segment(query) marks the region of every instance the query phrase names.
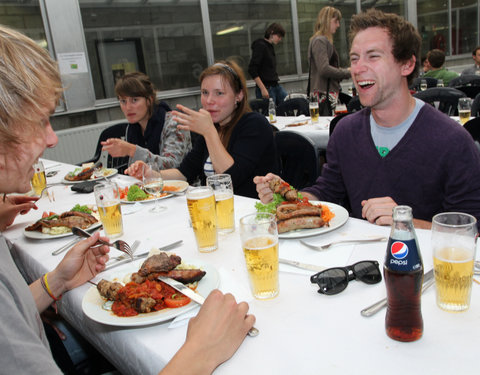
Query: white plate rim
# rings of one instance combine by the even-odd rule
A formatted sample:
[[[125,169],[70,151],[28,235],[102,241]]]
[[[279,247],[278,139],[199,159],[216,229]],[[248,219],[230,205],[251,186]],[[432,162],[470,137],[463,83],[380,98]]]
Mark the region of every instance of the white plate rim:
[[[69,232],[56,235],[45,234],[41,232],[35,231],[26,231],[24,228],[23,232],[24,236],[30,239],[41,240],[48,240],[61,238],[71,236],[73,236],[73,233],[71,231]],[[100,220],[98,220],[98,221],[87,228],[85,230],[89,231],[89,230],[97,228],[99,228],[102,224]],[[33,224],[34,223],[27,225],[28,226]]]
[[[319,204],[328,206],[331,211],[335,214],[335,217],[330,221],[330,225],[328,227],[324,227],[309,229],[301,229],[293,231],[282,233],[278,235],[279,239],[295,239],[313,236],[322,234],[330,232],[339,228],[345,224],[348,221],[349,215],[348,211],[343,207],[339,205],[333,203],[321,201],[310,201],[310,203],[317,205]]]
[[[92,286],[85,294],[82,300],[82,310],[86,316],[92,320],[102,324],[125,327],[142,326],[160,323],[174,318],[195,308],[198,304],[192,301],[187,305],[179,308],[172,309],[168,308],[155,312],[144,314],[140,314],[133,317],[120,317],[116,316],[111,312],[104,310],[102,307],[104,300],[98,293],[96,286]],[[206,275],[198,284],[196,291],[206,298],[210,292],[219,286],[220,281],[218,272],[215,267],[208,263],[198,260],[183,260],[183,264],[191,264],[206,271]],[[132,272],[136,272],[145,259],[140,259],[117,269],[104,277],[106,279],[111,280],[116,277],[120,277]]]
[[[97,181],[106,178],[110,178],[118,174],[118,170],[115,168],[105,168],[108,170],[112,170],[113,172],[107,176],[104,176],[95,178],[91,178],[86,180],[74,181],[69,181],[64,178],[66,177],[63,178],[61,182],[64,184],[68,184],[69,185],[74,184],[78,184],[83,182],[92,181]]]

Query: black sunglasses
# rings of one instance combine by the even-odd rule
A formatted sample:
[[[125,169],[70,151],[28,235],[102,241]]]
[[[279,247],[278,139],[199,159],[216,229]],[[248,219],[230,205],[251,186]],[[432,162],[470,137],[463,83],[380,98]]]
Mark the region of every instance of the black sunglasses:
[[[329,295],[337,294],[345,290],[349,282],[350,281],[355,279],[370,284],[374,284],[379,283],[382,279],[381,273],[379,267],[379,263],[376,261],[366,260],[368,261],[361,261],[346,267],[341,267],[331,268],[312,275],[310,279],[312,283],[316,283],[320,288],[317,293]]]

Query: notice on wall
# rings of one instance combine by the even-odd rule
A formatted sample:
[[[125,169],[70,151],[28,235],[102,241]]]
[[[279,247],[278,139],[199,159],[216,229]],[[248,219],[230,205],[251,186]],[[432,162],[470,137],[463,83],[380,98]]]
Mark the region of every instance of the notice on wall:
[[[57,55],[60,72],[62,74],[74,74],[87,73],[88,70],[85,53],[81,52],[74,52],[70,53],[61,53]]]

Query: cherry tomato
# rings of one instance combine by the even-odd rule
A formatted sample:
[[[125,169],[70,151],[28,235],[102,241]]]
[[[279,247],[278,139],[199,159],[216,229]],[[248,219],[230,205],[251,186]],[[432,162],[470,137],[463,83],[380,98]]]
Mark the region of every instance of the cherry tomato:
[[[176,293],[171,296],[171,298],[165,298],[164,301],[166,306],[170,308],[177,308],[188,304],[191,300],[187,297],[179,293]]]

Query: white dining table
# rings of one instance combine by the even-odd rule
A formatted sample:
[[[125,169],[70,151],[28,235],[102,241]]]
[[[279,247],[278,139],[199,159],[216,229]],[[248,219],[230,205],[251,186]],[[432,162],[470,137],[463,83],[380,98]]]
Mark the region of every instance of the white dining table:
[[[299,133],[309,138],[315,145],[318,151],[324,151],[326,150],[329,138],[329,124],[333,117],[320,116],[317,123],[312,123],[311,118],[307,116],[302,115],[300,116],[276,116],[277,121],[273,124],[279,131],[283,131],[287,130]]]
[[[368,319],[360,315],[360,310],[386,296],[384,281],[372,286],[353,280],[342,293],[330,297],[317,293],[318,287],[310,282],[312,272],[281,264],[279,273],[280,291],[276,298],[269,300],[255,300],[251,295],[239,236],[238,221],[243,215],[254,212],[256,200],[235,195],[235,213],[237,228],[233,233],[219,236],[219,249],[210,253],[198,253],[189,220],[185,196],[175,196],[161,201],[167,210],[160,213],[149,212],[153,203],[140,204],[139,209],[123,205],[124,239],[128,244],[140,239],[139,253],[182,239],[184,244],[172,251],[190,264],[198,262],[208,264],[218,272],[220,289],[248,302],[260,333],[257,337],[247,337],[233,357],[215,370],[215,374],[357,374],[479,374],[477,357],[480,334],[480,285],[474,283],[470,310],[462,313],[448,313],[436,307],[434,286],[427,290],[422,297],[422,311],[424,322],[424,335],[419,341],[404,344],[393,340],[386,335],[384,325],[385,309]],[[82,300],[92,285],[87,283],[66,293],[58,304],[60,314],[124,374],[157,374],[184,342],[187,330],[186,320],[172,324],[172,320],[140,327],[121,327],[98,323],[87,317],[82,310]],[[14,246],[13,255],[26,277],[32,280],[55,267],[64,255],[52,256],[52,251],[69,241],[71,237],[47,240],[31,240],[24,236],[24,226],[38,219],[43,211],[63,212],[76,204],[94,204],[94,195],[73,193],[68,185],[58,184],[49,189],[54,192],[55,201],[50,202],[46,196],[38,201],[39,210],[18,217],[4,235]],[[344,266],[363,260],[377,260],[382,267],[387,242],[339,245],[322,252],[311,250],[300,243],[300,239],[280,239],[279,246],[280,257],[325,267]],[[390,228],[373,225],[363,220],[349,218],[345,224],[327,233],[302,239],[313,244],[323,244],[340,239],[363,238],[380,235],[388,237]],[[433,265],[429,230],[416,230],[426,272]],[[61,164],[53,169],[60,171],[56,176],[46,179],[48,183],[59,182],[66,173],[75,167]],[[117,175],[111,179],[124,186],[132,182],[130,177]],[[45,160],[45,168],[58,162]],[[94,280],[109,275],[106,271]],[[120,255],[113,248],[110,255]]]

